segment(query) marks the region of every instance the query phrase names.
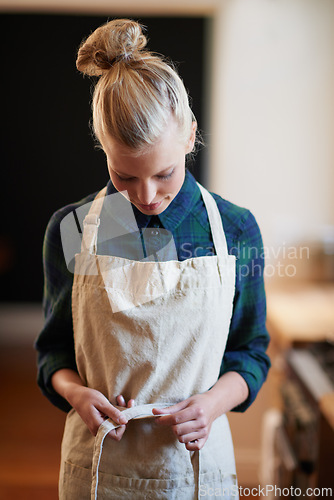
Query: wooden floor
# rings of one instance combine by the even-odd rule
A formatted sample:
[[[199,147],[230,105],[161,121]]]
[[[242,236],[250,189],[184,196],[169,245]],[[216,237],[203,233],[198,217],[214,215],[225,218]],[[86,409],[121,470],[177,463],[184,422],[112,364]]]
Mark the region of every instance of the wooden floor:
[[[36,384],[35,352],[32,347],[17,347],[0,345],[0,384],[1,389],[0,408],[0,500],[58,500],[57,487],[60,458],[60,447],[65,418],[65,414],[51,405],[40,392]],[[255,498],[250,495],[246,498]]]
[[[0,500],[57,500],[57,486],[60,456],[60,446],[65,416],[62,412],[53,407],[41,394],[36,384],[35,352],[32,347],[11,347],[0,345],[0,374],[1,388],[0,411],[0,431],[1,435],[0,454]]]

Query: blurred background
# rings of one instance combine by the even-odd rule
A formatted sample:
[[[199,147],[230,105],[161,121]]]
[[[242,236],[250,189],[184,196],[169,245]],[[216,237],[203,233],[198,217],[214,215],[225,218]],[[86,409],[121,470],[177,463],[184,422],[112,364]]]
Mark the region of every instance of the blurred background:
[[[147,26],[150,49],[167,55],[178,64],[179,71],[192,98],[193,109],[207,146],[198,155],[192,169],[195,177],[209,189],[253,212],[261,228],[267,265],[265,275],[268,303],[268,326],[272,339],[270,351],[273,367],[260,395],[247,414],[230,414],[240,485],[251,488],[261,484],[300,488],[304,492],[307,487],[334,487],[332,473],[334,457],[334,37],[334,1],[325,0],[124,0],[0,0],[0,31],[2,59],[1,152],[2,219],[0,227],[0,360],[1,387],[0,418],[4,434],[0,450],[0,499],[56,499],[61,436],[65,416],[40,395],[35,383],[36,373],[33,342],[43,323],[41,305],[43,286],[41,251],[46,224],[55,210],[101,188],[109,180],[103,153],[95,149],[89,126],[92,81],[81,76],[75,68],[76,52],[81,40],[101,24],[114,17],[132,17]]]

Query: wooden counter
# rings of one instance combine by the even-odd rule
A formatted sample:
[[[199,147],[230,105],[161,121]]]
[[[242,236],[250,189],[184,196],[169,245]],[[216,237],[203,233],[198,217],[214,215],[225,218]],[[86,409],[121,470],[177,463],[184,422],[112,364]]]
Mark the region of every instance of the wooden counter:
[[[266,283],[267,299],[267,315],[268,327],[273,339],[280,347],[284,349],[300,343],[321,341],[330,339],[334,339],[334,284],[316,284],[308,282],[288,280],[283,280],[279,283]]]

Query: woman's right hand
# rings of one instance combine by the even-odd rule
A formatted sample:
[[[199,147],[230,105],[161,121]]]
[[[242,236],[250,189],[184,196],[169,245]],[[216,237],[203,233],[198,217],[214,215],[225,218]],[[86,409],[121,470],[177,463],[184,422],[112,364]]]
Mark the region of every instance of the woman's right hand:
[[[69,401],[85,423],[91,432],[95,436],[100,426],[106,418],[110,418],[121,426],[111,431],[107,436],[117,441],[120,441],[126,429],[127,420],[120,410],[114,407],[103,394],[96,390],[81,386],[77,386],[74,390],[73,394]],[[119,405],[126,407],[125,403],[117,401]]]
[[[109,432],[108,436],[117,441],[121,440],[126,428],[127,420],[120,410],[114,407],[102,393],[96,390],[84,386],[78,374],[72,370],[66,369],[61,369],[53,374],[52,379],[52,384],[55,390],[69,402],[71,406],[75,409],[87,426],[91,433],[95,436],[100,426],[106,418],[110,418],[121,426]],[[123,396],[119,395],[116,399],[119,406],[130,407],[134,406],[134,400],[130,400],[126,406]]]

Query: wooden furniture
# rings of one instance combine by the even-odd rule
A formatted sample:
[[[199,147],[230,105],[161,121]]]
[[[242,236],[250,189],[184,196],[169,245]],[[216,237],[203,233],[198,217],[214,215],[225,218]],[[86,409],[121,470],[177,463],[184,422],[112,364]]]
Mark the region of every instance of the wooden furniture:
[[[279,393],[282,388],[286,389],[288,384],[294,382],[299,408],[304,404],[303,410],[313,414],[316,422],[307,438],[303,437],[303,431],[297,415],[293,417],[294,403],[288,402],[286,396],[280,399],[280,405],[283,417],[285,435],[292,454],[295,458],[297,464],[292,472],[290,481],[294,483],[300,481],[300,463],[298,466],[298,457],[303,439],[309,440],[316,451],[310,473],[303,478],[303,484],[314,487],[330,487],[334,489],[333,467],[334,459],[334,284],[284,280],[280,283],[269,283],[267,287],[268,326],[271,335],[273,351],[273,369],[277,374],[275,391]],[[276,450],[280,462],[280,446]],[[330,353],[330,361],[326,360],[326,353]],[[296,423],[292,422],[295,417]]]
[[[280,349],[285,349],[294,345],[309,342],[313,342],[334,339],[334,284],[320,283],[316,284],[310,282],[282,280],[283,281],[274,283],[268,282],[266,287],[267,293],[267,302],[268,324],[273,339]]]

